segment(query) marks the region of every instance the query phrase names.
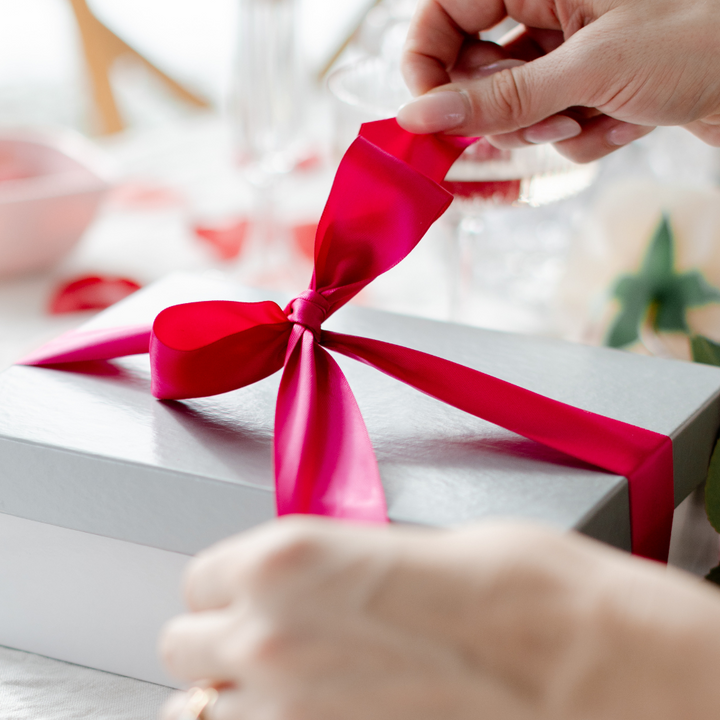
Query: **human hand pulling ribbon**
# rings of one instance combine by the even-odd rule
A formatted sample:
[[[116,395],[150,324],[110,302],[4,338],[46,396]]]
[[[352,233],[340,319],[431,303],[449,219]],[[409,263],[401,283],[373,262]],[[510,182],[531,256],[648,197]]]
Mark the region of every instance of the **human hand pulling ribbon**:
[[[453,406],[604,469],[629,478],[633,552],[648,557],[666,560],[674,505],[672,447],[669,437],[570,406],[441,358],[388,343],[324,331],[321,324],[374,279],[404,259],[453,199],[439,184],[454,161],[473,140],[439,135],[413,135],[400,129],[394,119],[365,124],[341,162],[316,235],[314,272],[310,287],[283,310],[274,302],[246,303],[222,301],[197,302],[169,307],[158,315],[152,326],[69,333],[24,359],[23,364],[37,365],[105,359],[150,351],[153,394],[158,398],[183,399],[227,392],[255,382],[284,368],[276,405],[274,451],[278,514],[308,513],[373,522],[387,522],[387,512],[377,464],[362,416],[344,375],[327,349],[358,359]]]

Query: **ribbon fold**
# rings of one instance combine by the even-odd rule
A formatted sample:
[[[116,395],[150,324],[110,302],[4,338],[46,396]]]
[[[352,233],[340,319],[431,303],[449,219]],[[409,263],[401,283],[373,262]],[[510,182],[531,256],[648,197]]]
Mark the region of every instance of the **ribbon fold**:
[[[352,357],[455,407],[603,469],[627,477],[629,484],[633,553],[660,560],[666,560],[674,505],[672,443],[666,436],[562,403],[483,373],[428,354],[384,342],[324,331],[321,324],[369,283],[404,259],[453,199],[440,185],[451,165],[473,140],[439,135],[416,136],[403,131],[393,119],[366,124],[340,164],[316,234],[313,277],[310,286],[283,309],[273,302],[247,303],[220,301],[197,302],[169,307],[159,313],[152,326],[73,332],[56,340],[21,362],[36,365],[104,359],[150,352],[153,396],[165,399],[183,399],[224,393],[250,384],[283,369],[275,413],[274,455],[278,514],[309,513],[373,522],[387,522],[387,511],[379,472],[365,424],[346,378],[328,350]]]

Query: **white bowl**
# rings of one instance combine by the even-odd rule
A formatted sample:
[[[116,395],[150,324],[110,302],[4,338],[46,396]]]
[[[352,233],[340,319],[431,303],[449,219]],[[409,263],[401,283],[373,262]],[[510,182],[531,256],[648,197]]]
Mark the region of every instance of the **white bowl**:
[[[72,249],[92,220],[104,195],[110,187],[107,161],[93,144],[79,135],[68,131],[28,131],[0,132],[0,278],[46,269],[59,261]]]

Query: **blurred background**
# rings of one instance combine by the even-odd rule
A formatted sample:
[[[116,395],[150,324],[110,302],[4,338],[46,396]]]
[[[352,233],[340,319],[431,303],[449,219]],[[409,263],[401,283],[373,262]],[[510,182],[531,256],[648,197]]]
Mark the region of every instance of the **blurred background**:
[[[362,121],[391,116],[409,98],[399,74],[399,54],[415,0],[123,0],[0,0],[0,367],[136,289],[178,269],[221,274],[248,284],[295,294],[308,286],[314,232],[339,159]],[[447,186],[457,197],[451,209],[406,261],[361,293],[356,302],[392,311],[597,344],[607,343],[614,323],[627,310],[617,284],[624,277],[640,277],[663,217],[667,217],[673,258],[670,277],[698,271],[709,287],[720,287],[720,161],[718,152],[679,129],[663,128],[593,166],[574,166],[546,147],[507,153],[478,142],[449,173]],[[654,321],[664,280],[657,280],[639,307],[632,307],[640,326],[631,350],[689,358],[688,330],[720,341],[720,307],[711,291],[684,303],[685,328],[658,328]],[[498,40],[513,24],[506,22],[487,36]]]

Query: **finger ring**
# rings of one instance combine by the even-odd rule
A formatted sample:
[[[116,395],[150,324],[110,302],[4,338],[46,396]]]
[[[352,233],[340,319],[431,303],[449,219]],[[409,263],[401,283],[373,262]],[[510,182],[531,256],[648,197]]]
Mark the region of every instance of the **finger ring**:
[[[204,720],[204,711],[214,705],[218,698],[218,691],[211,687],[207,688],[193,687],[187,693],[188,697],[186,706],[177,720]]]

